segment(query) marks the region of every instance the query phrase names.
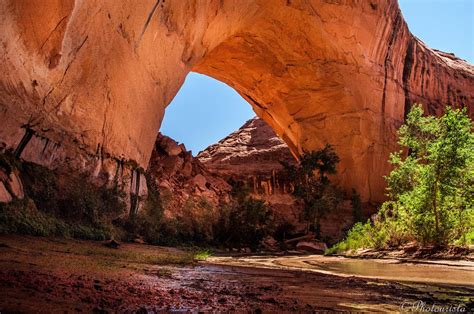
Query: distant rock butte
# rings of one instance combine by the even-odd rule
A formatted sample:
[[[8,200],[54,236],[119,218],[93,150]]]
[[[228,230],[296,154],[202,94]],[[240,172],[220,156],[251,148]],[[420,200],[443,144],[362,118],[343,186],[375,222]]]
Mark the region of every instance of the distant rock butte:
[[[238,130],[232,133],[217,143],[210,146],[198,154],[197,157],[207,169],[228,181],[233,180],[243,182],[248,186],[253,197],[265,200],[274,210],[281,220],[289,222],[295,225],[299,225],[299,217],[302,208],[291,194],[292,187],[281,173],[283,167],[280,162],[284,161],[290,164],[295,164],[296,160],[288,147],[275,133],[268,124],[259,118],[255,117],[247,122]]]
[[[217,143],[208,147],[197,155],[197,158],[211,171],[226,177],[233,177],[237,176],[242,177],[263,175],[261,176],[267,176],[282,169],[281,161],[294,164],[296,160],[289,149],[287,144],[280,139],[266,122],[257,117],[246,122],[240,129],[232,133]]]
[[[119,174],[132,195],[141,195],[143,177],[137,167],[147,168],[166,106],[171,102],[191,70],[211,76],[231,86],[251,104],[255,112],[286,142],[293,153],[316,149],[327,143],[333,144],[341,158],[337,180],[347,191],[356,188],[364,200],[381,201],[384,197],[384,175],[391,169],[386,161],[390,152],[397,149],[395,133],[412,103],[421,101],[430,114],[441,114],[444,105],[466,106],[472,118],[474,111],[474,67],[452,55],[429,49],[409,32],[396,0],[376,1],[293,0],[289,1],[248,0],[156,1],[137,0],[129,2],[57,0],[0,1],[0,66],[2,70],[0,81],[0,148],[11,149],[24,159],[50,167],[69,168],[71,172],[89,172],[94,181],[115,180]]]
[[[296,160],[289,148],[275,133],[268,124],[259,118],[255,117],[246,122],[240,129],[232,133],[217,143],[210,146],[196,156],[207,170],[228,181],[231,180],[243,182],[250,188],[251,197],[264,200],[273,210],[276,221],[289,223],[295,227],[297,231],[303,232],[307,225],[300,219],[303,209],[303,204],[292,195],[293,187],[282,172],[283,168],[281,161],[296,165]],[[351,202],[346,199],[321,219],[321,236],[330,243],[343,239],[344,233],[354,222]],[[366,205],[364,209],[367,216],[373,213],[373,207]]]

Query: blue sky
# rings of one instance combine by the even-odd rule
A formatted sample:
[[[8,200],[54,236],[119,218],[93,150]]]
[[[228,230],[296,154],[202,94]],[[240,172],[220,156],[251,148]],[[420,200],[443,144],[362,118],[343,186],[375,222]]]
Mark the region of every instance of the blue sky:
[[[167,109],[165,115],[161,129],[161,132],[184,144],[195,155],[201,150],[223,138],[240,127],[243,123],[255,115],[249,104],[243,99],[231,88],[225,84],[206,76],[195,73],[190,73],[181,89]],[[421,39],[431,47],[448,52],[453,52],[458,56],[474,64],[474,0],[399,0],[400,5],[404,16],[412,33]]]

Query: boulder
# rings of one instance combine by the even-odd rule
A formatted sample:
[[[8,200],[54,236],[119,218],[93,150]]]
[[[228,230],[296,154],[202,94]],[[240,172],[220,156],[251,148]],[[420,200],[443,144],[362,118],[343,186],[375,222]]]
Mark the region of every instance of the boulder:
[[[176,156],[183,152],[184,145],[180,145],[175,141],[169,137],[161,135],[158,139],[158,142],[161,148],[170,156]]]
[[[279,250],[278,241],[271,236],[268,236],[263,239],[262,239],[260,243],[265,249],[266,250],[271,251],[275,251]]]
[[[191,161],[187,161],[185,160],[183,167],[181,171],[181,173],[184,177],[188,178],[191,177],[193,168],[192,163]]]
[[[199,174],[197,175],[189,181],[189,184],[192,186],[198,187],[201,191],[203,191],[207,189],[206,185],[207,181],[205,177],[201,174]]]
[[[9,203],[11,200],[12,202],[12,197],[5,187],[3,182],[0,181],[0,203]]]
[[[325,254],[324,253],[327,248],[327,246],[324,242],[314,241],[301,241],[297,243],[296,248],[297,250],[301,251],[305,251],[313,253],[321,254]]]

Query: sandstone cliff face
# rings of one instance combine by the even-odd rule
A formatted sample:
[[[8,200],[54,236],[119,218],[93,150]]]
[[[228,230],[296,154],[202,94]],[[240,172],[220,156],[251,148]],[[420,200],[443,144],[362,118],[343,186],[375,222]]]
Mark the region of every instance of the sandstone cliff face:
[[[170,138],[159,133],[151,157],[148,170],[151,185],[158,189],[164,208],[165,218],[182,217],[186,215],[191,215],[196,217],[208,214],[207,211],[213,211],[218,209],[220,205],[229,202],[231,188],[226,181],[210,172],[202,165],[200,161],[192,156],[191,152],[187,151],[183,144],[179,144]]]
[[[318,148],[328,142],[334,144],[341,159],[337,181],[348,190],[355,187],[365,200],[379,201],[383,199],[384,183],[382,175],[387,174],[389,166],[386,162],[389,152],[396,149],[395,132],[413,101],[422,102],[430,113],[440,113],[445,104],[468,107],[470,115],[474,115],[474,70],[472,66],[450,55],[429,49],[409,32],[396,0],[374,1],[290,0],[273,1],[261,0],[147,1],[143,0],[123,3],[113,1],[45,0],[20,1],[6,0],[0,2],[0,65],[3,69],[0,81],[0,147],[12,148],[24,159],[53,167],[69,167],[73,171],[87,172],[94,178],[113,180],[122,172],[139,183],[142,179],[137,167],[147,167],[164,111],[191,70],[219,79],[237,90],[288,145],[294,154]],[[123,180],[132,195],[140,194],[131,180]]]
[[[260,118],[256,117],[247,122],[238,130],[199,153],[197,157],[209,171],[227,180],[243,181],[250,189],[252,197],[265,200],[268,205],[273,209],[276,220],[282,223],[287,223],[294,226],[297,233],[305,230],[306,224],[300,220],[304,205],[292,195],[292,186],[282,173],[283,167],[280,162],[284,161],[290,164],[295,164],[296,160],[289,148],[275,133],[267,123]],[[342,239],[345,231],[349,229],[354,223],[351,201],[344,200],[338,207],[328,213],[321,221],[321,235],[324,240],[333,243]],[[365,213],[370,214],[371,210],[368,206]]]
[[[246,122],[238,131],[232,133],[220,141],[216,144],[210,146],[196,156],[210,171],[228,179],[242,180],[250,183],[254,193],[271,195],[274,190],[284,191],[290,188],[285,186],[284,178],[281,178],[279,173],[283,168],[281,161],[293,164],[297,161],[287,146],[275,133],[268,124],[259,118],[256,117]]]

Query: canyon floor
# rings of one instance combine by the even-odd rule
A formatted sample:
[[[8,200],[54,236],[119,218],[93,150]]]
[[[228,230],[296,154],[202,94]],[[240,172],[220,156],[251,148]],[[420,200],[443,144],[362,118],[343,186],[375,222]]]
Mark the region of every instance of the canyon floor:
[[[123,244],[117,249],[105,247],[102,243],[94,242],[19,236],[0,236],[0,312],[97,312],[133,312],[146,313],[165,312],[251,310],[258,312],[284,312],[288,311],[311,312],[322,310],[400,311],[401,306],[418,302],[440,306],[465,304],[467,311],[472,310],[474,299],[473,273],[474,263],[467,261],[453,261],[447,262],[425,261],[420,263],[393,261],[368,261],[381,265],[367,268],[366,262],[359,260],[317,256],[276,256],[240,257],[218,256],[198,262],[191,251],[135,244]],[[371,277],[368,269],[388,269],[389,275],[374,270]],[[419,276],[413,276],[414,269]]]

